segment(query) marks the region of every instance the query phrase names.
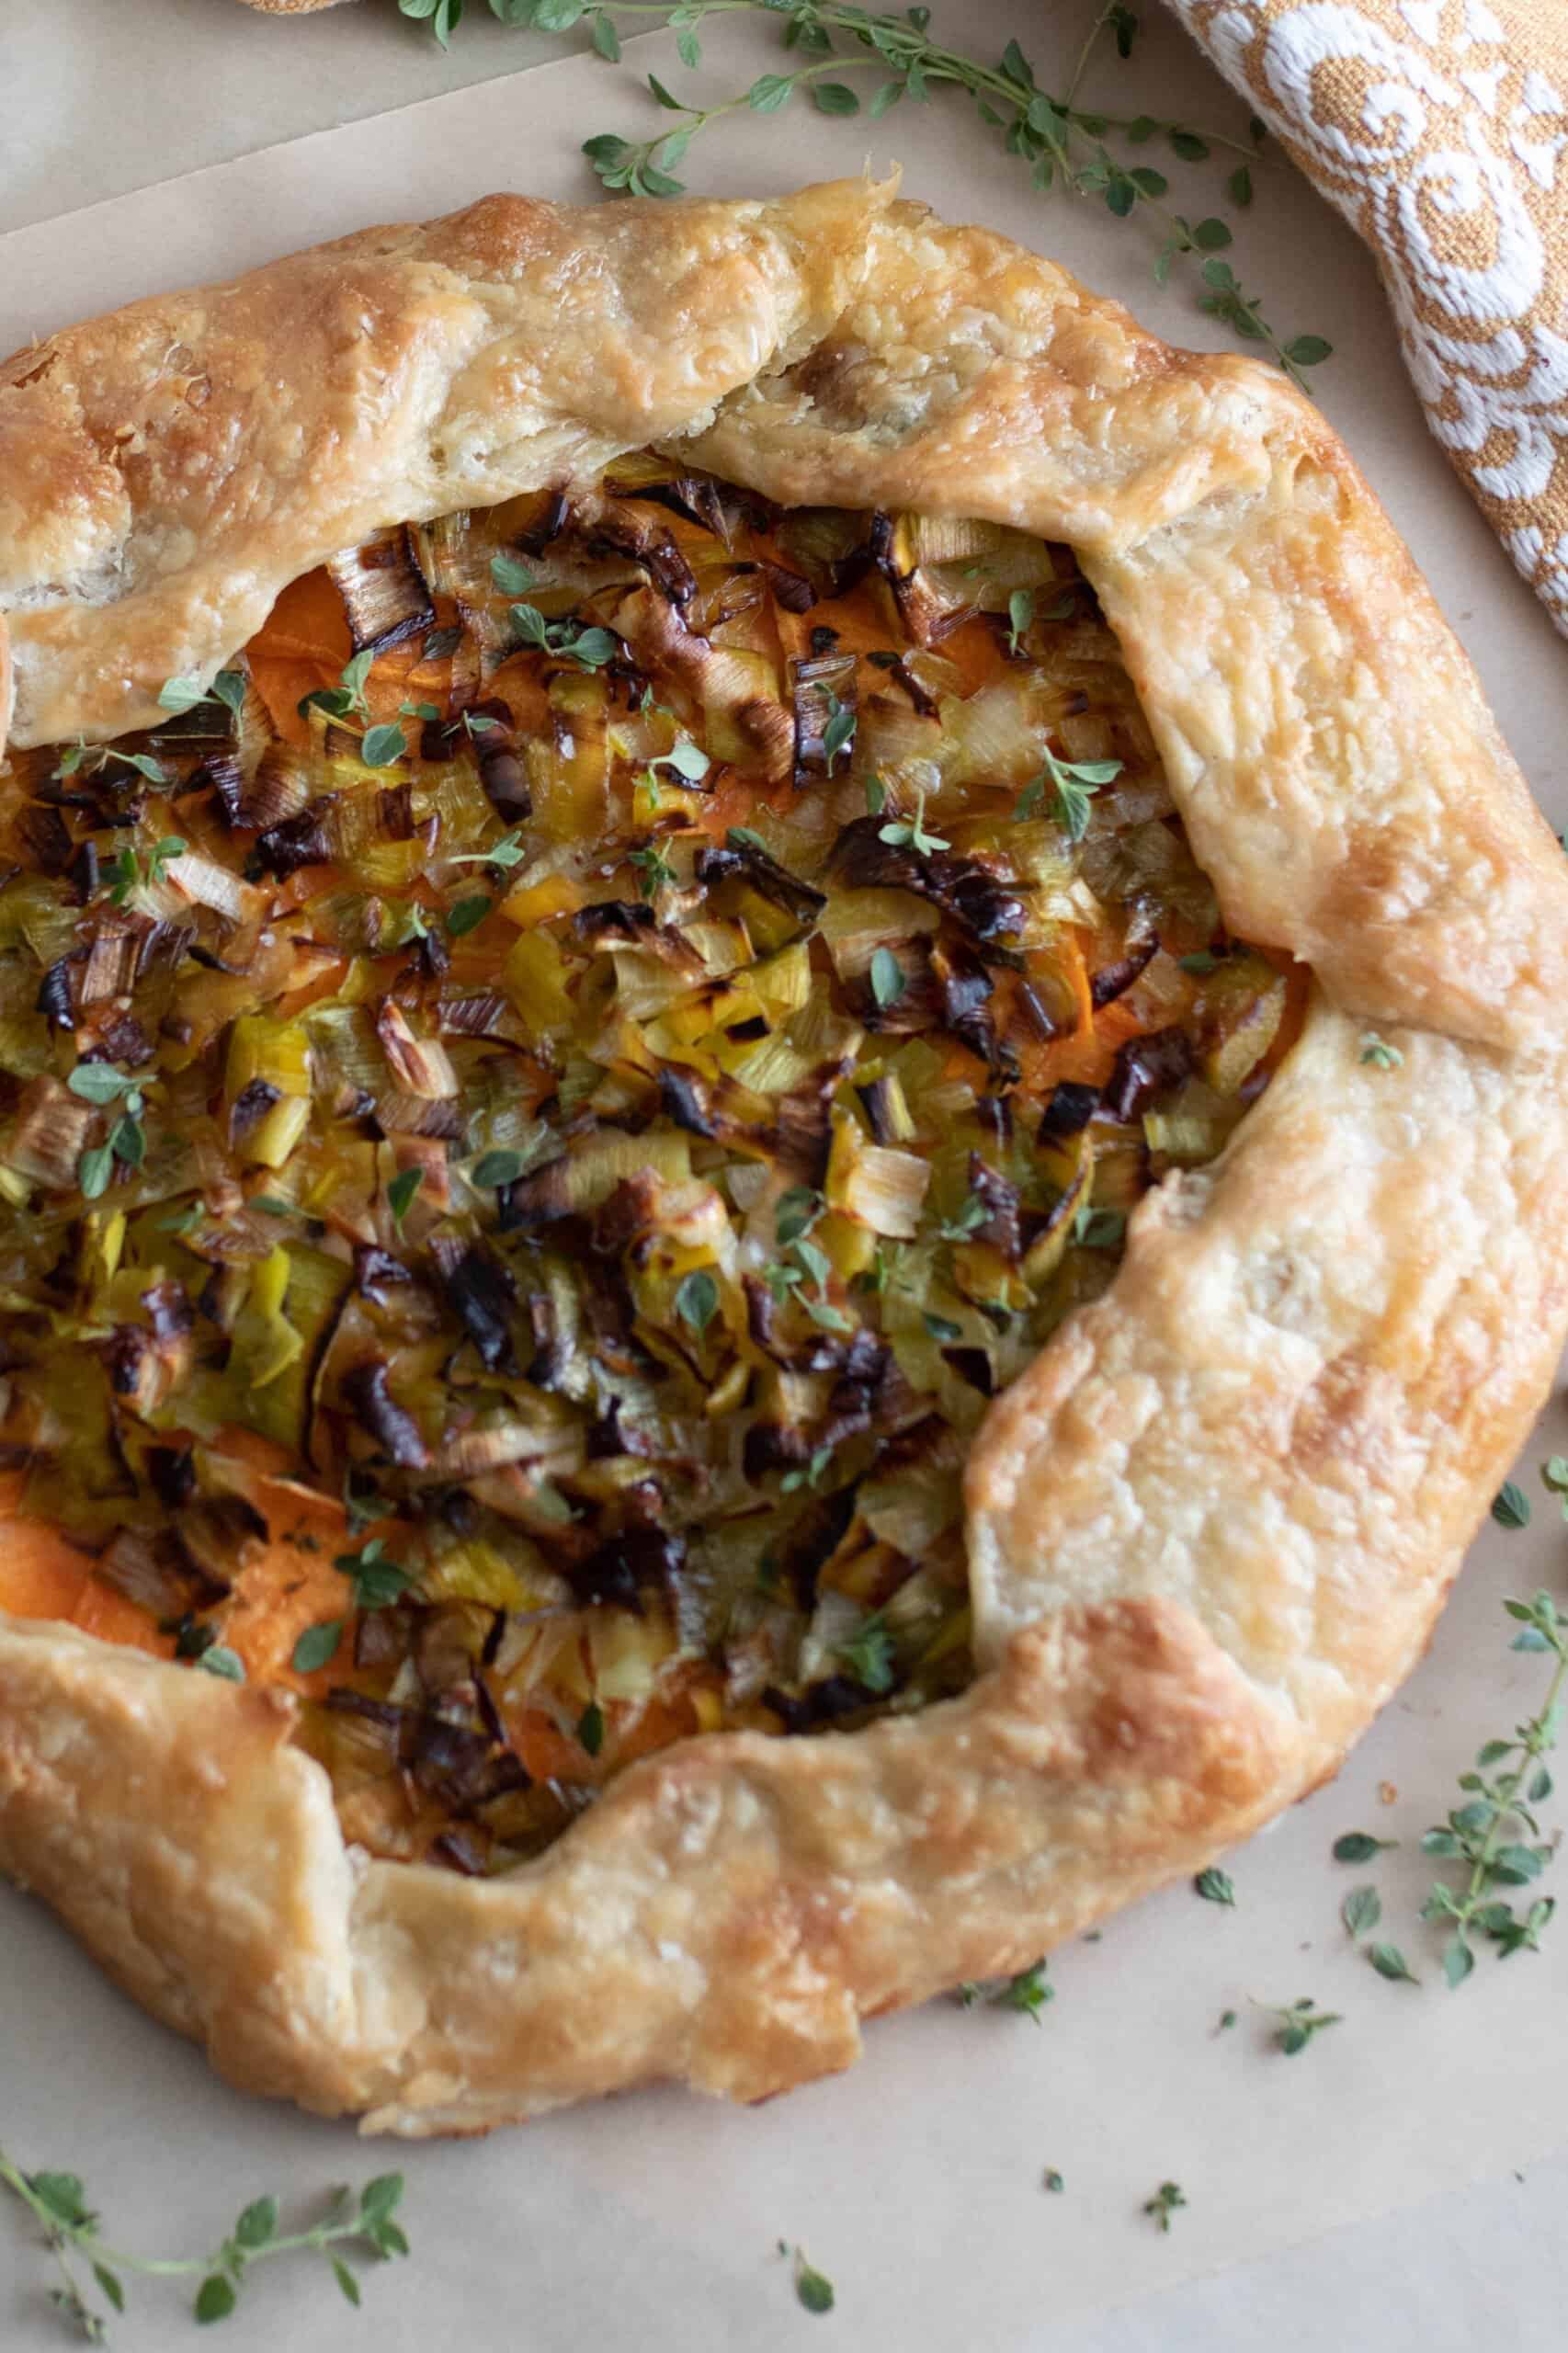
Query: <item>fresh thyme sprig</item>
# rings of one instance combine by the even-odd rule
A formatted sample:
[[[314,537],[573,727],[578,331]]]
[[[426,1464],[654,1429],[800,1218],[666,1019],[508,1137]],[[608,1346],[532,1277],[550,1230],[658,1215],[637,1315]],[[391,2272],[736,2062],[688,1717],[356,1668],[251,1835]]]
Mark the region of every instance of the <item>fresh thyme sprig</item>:
[[[642,142],[606,131],[584,142],[584,151],[607,188],[661,199],[684,192],[676,172],[694,141],[713,123],[740,111],[777,112],[801,90],[823,114],[850,118],[862,112],[862,97],[842,75],[877,73],[863,110],[876,119],[904,100],[922,104],[948,86],[962,91],[1007,150],[1028,167],[1035,188],[1097,197],[1120,219],[1142,210],[1161,230],[1154,276],[1163,284],[1178,259],[1197,271],[1199,306],[1245,341],[1261,344],[1299,384],[1333,347],[1311,334],[1283,340],[1221,254],[1233,244],[1233,229],[1216,214],[1193,221],[1162,204],[1170,186],[1165,174],[1146,162],[1127,160],[1106,143],[1108,133],[1136,151],[1160,141],[1183,163],[1200,163],[1221,147],[1242,158],[1227,177],[1229,199],[1241,209],[1253,199],[1250,162],[1265,128],[1254,118],[1248,142],[1146,114],[1119,115],[1078,105],[1079,89],[1093,53],[1108,34],[1123,60],[1132,52],[1138,18],[1121,0],[1107,0],[1096,15],[1067,85],[1059,95],[1043,90],[1016,40],[994,64],[932,40],[928,6],[881,12],[838,0],[487,0],[493,14],[507,24],[560,35],[585,27],[599,55],[615,63],[622,57],[619,24],[674,32],[681,63],[690,70],[701,63],[700,28],[710,18],[763,14],[780,19],[783,46],[803,61],[787,71],[761,74],[744,91],[707,108],[681,99],[654,74],[646,85],[658,105],[679,120]],[[398,0],[403,14],[427,21],[444,46],[460,20],[464,0]]]
[[[1091,801],[1101,786],[1115,779],[1121,773],[1122,761],[1112,759],[1075,763],[1059,758],[1044,746],[1041,774],[1022,789],[1015,806],[1014,816],[1021,820],[1039,814],[1049,784],[1052,794],[1051,816],[1074,846],[1083,840],[1089,827]]]
[[[1513,1739],[1489,1739],[1477,1753],[1474,1768],[1458,1778],[1465,1801],[1423,1836],[1425,1852],[1469,1867],[1457,1886],[1442,1877],[1434,1881],[1421,1915],[1430,1921],[1451,1923],[1451,1934],[1441,1959],[1449,1986],[1463,1984],[1475,1968],[1474,1937],[1490,1938],[1502,1959],[1522,1950],[1535,1950],[1556,1909],[1554,1898],[1540,1897],[1520,1915],[1514,1901],[1498,1891],[1526,1887],[1540,1878],[1552,1852],[1531,1809],[1551,1794],[1552,1778],[1542,1758],[1558,1742],[1563,1721],[1563,1687],[1568,1676],[1568,1628],[1551,1595],[1542,1590],[1528,1602],[1511,1599],[1503,1605],[1520,1628],[1511,1647],[1519,1651],[1550,1653],[1555,1664],[1539,1711],[1516,1726]]]
[[[0,2150],[0,2180],[38,2221],[62,2280],[50,2293],[52,2304],[89,2344],[108,2342],[108,2323],[74,2266],[74,2256],[88,2262],[102,2302],[116,2315],[126,2308],[122,2274],[199,2279],[192,2309],[198,2322],[213,2323],[233,2313],[250,2267],[264,2259],[300,2253],[324,2255],[346,2300],[358,2306],[361,2292],[358,2276],[334,2249],[349,2247],[385,2260],[408,2253],[408,2241],[394,2217],[405,2187],[400,2173],[376,2177],[356,2197],[347,2188],[336,2190],[321,2220],[300,2233],[279,2233],[278,2201],[268,2195],[248,2203],[214,2252],[199,2257],[149,2257],[113,2248],[101,2238],[99,2215],[89,2206],[83,2179],[69,2172],[43,2171],[28,2174]]]
[[[97,1199],[108,1188],[117,1160],[132,1168],[140,1167],[146,1155],[146,1134],[141,1120],[145,1107],[142,1092],[133,1077],[105,1063],[81,1063],[73,1069],[66,1082],[70,1092],[97,1108],[119,1108],[105,1142],[84,1150],[78,1161],[78,1183],[85,1199]]]

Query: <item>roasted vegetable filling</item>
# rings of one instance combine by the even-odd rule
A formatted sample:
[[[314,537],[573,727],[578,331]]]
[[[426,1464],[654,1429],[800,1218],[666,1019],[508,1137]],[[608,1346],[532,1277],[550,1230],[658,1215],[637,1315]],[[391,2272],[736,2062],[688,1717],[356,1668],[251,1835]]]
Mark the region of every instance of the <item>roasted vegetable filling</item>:
[[[1300,991],[1285,969],[1224,934],[1109,632],[1069,551],[994,525],[906,515],[792,510],[651,457],[622,460],[600,484],[381,534],[294,587],[214,689],[171,679],[165,723],[131,738],[10,756],[0,892],[0,1282],[5,1288],[4,1436],[16,1519],[0,1605],[85,1624],[210,1670],[300,1691],[299,1739],[329,1768],[347,1835],[376,1852],[494,1872],[540,1850],[633,1757],[722,1726],[805,1735],[950,1695],[971,1672],[960,1481],[975,1426],[1060,1323],[1111,1280],[1128,1213],[1148,1186],[1219,1151],[1292,1035]]]

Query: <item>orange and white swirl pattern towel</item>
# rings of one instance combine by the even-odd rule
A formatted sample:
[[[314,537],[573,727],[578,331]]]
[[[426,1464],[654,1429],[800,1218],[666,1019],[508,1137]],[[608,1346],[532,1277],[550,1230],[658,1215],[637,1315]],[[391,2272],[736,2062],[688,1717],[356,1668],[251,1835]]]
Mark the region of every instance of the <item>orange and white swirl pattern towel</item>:
[[[1568,634],[1568,0],[1169,0],[1178,17],[1318,187],[1339,207],[1373,251],[1392,301],[1409,366],[1432,428],[1559,628]]]

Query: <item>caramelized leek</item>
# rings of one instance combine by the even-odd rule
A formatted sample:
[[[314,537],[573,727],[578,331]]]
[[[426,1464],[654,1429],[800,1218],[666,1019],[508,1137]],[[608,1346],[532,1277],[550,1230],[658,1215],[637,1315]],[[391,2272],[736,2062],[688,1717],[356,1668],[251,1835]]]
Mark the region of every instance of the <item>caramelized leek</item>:
[[[347,1834],[379,1854],[496,1871],[540,1850],[634,1756],[725,1725],[802,1735],[945,1697],[971,1672],[960,1475],[969,1436],[1059,1323],[1111,1280],[1127,1217],[1152,1182],[1218,1154],[1292,1035],[1292,985],[1265,955],[1224,938],[1119,655],[1065,551],[988,520],[807,509],[785,513],[648,451],[619,460],[612,478],[374,535],[297,594],[356,649],[338,683],[301,668],[301,631],[280,621],[251,648],[243,696],[125,745],[13,756],[0,913],[0,1292],[7,1315],[0,1441],[25,1469],[24,1501],[99,1557],[99,1581],[183,1658],[232,1637],[253,1678],[299,1685],[301,1737],[330,1770]],[[1085,760],[1107,766],[1087,825],[1064,823],[1048,776]],[[344,1625],[325,1665],[299,1633]]]

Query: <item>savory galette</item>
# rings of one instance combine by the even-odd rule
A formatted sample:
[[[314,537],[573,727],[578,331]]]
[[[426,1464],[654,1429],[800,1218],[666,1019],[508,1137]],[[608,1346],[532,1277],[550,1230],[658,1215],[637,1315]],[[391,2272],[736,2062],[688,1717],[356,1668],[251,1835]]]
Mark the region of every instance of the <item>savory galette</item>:
[[[0,637],[15,672],[0,815],[0,1860],[60,1909],[119,1978],[241,2082],[405,2133],[472,2128],[660,2075],[755,2098],[853,2057],[859,2017],[1007,1970],[1250,1830],[1323,1777],[1405,1670],[1541,1392],[1566,1321],[1561,1071],[1568,877],[1417,574],[1323,418],[1257,366],[1169,350],[1042,259],[856,184],[774,202],[567,209],[502,197],[422,229],[382,229],[61,334],[0,368]]]

